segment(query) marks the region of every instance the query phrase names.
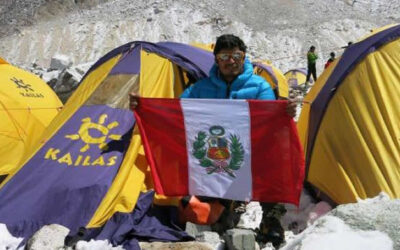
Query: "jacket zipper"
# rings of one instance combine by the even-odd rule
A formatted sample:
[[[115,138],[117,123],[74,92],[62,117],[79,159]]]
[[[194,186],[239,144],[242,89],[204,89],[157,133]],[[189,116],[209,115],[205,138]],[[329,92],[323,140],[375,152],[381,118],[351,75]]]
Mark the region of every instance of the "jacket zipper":
[[[229,83],[227,83],[226,98],[228,98],[229,100],[230,96],[230,92],[231,84]]]

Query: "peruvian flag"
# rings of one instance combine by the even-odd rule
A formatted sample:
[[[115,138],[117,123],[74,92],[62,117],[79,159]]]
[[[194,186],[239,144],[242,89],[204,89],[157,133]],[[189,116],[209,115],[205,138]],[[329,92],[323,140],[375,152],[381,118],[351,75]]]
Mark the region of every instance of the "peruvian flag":
[[[139,105],[135,111],[135,115],[141,135],[147,159],[151,168],[155,189],[157,193],[169,196],[195,195],[245,201],[255,200],[265,202],[283,202],[298,205],[304,177],[304,161],[302,148],[299,141],[296,126],[293,120],[286,112],[287,101],[234,100],[222,99],[174,99],[140,98]]]

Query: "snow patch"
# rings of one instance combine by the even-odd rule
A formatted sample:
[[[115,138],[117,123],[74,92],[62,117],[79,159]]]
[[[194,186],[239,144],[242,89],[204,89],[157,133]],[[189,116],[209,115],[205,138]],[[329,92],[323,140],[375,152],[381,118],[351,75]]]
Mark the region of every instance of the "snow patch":
[[[284,250],[313,250],[317,249],[322,250],[363,250],[367,249],[372,250],[393,250],[393,242],[386,234],[378,231],[361,231],[352,229],[339,218],[331,216],[325,216],[317,221],[316,223],[308,228],[296,237],[289,243],[281,249]]]
[[[0,224],[0,250],[18,249],[18,245],[22,242],[23,238],[17,238],[12,236],[7,229],[6,225],[2,224]],[[23,249],[23,247],[20,248]]]

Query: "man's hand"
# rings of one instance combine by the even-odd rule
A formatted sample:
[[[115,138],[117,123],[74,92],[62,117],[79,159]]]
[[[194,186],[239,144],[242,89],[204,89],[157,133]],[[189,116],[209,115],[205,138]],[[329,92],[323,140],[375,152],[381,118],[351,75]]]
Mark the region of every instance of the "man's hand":
[[[129,93],[129,105],[131,110],[132,110],[136,109],[139,104],[139,96],[140,98],[139,94],[135,93],[136,92],[133,92]]]
[[[293,99],[289,99],[286,107],[286,111],[289,116],[294,117],[296,116],[297,106],[297,104],[295,100]]]

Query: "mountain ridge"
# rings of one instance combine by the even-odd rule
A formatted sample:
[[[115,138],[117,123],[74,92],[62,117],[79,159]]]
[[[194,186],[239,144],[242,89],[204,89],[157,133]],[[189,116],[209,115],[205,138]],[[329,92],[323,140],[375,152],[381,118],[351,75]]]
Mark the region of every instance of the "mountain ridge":
[[[339,54],[343,51],[341,47],[346,45],[348,41],[355,41],[373,29],[392,23],[400,22],[400,5],[398,0],[377,1],[343,0],[320,1],[314,0],[277,0],[269,1],[255,0],[251,1],[201,0],[196,1],[180,0],[175,1],[169,0],[132,1],[126,0],[82,0],[54,1],[42,0],[26,1],[22,0],[10,1],[6,4],[1,9],[0,29],[4,30],[0,35],[0,56],[17,65],[27,66],[34,62],[44,67],[49,65],[51,57],[55,54],[64,54],[73,58],[75,64],[93,62],[114,48],[133,40],[144,40],[152,42],[163,41],[173,41],[187,43],[195,42],[208,43],[214,42],[215,38],[224,33],[233,33],[243,38],[249,49],[249,56],[255,59],[264,59],[269,60],[282,71],[305,66],[305,55],[310,45],[315,45],[320,59],[317,63],[319,73],[332,50]]]

